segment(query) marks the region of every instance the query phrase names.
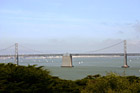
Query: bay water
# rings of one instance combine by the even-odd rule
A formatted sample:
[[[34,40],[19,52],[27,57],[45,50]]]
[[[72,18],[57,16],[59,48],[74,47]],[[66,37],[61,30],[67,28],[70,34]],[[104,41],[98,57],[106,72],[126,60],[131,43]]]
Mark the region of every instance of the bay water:
[[[19,61],[19,65],[25,65],[23,66],[31,65],[44,66],[43,69],[45,69],[49,70],[51,75],[56,76],[63,79],[70,80],[74,80],[81,79],[87,76],[88,75],[96,75],[94,74],[106,75],[107,73],[114,72],[121,75],[131,75],[140,76],[140,57],[138,56],[136,56],[132,57],[130,56],[126,59],[128,59],[128,65],[131,67],[127,68],[123,68],[120,66],[123,66],[124,62],[124,58],[122,57],[75,57],[71,60],[73,60],[73,66],[75,67],[61,67],[62,63],[62,58],[28,58],[20,58]],[[6,59],[0,59],[0,63],[14,63],[14,59],[8,59],[4,58]]]

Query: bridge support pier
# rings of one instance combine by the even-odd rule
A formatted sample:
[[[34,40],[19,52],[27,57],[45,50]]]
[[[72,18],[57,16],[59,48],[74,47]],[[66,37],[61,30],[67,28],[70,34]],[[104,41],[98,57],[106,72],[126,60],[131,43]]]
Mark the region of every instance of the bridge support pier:
[[[16,43],[15,46],[15,62],[18,66],[19,65],[18,54],[18,43]]]
[[[62,57],[62,63],[61,67],[73,67],[72,62],[72,55],[68,54],[64,54]]]
[[[122,68],[128,68],[129,66],[127,64],[127,51],[126,40],[124,40],[124,66],[123,64]]]

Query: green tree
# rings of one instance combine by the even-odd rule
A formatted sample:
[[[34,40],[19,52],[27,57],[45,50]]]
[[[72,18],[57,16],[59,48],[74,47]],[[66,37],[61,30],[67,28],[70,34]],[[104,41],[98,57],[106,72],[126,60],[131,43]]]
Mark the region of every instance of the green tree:
[[[82,90],[82,93],[139,93],[140,91],[140,82],[139,78],[134,77],[130,77],[120,76],[114,73],[110,73],[106,76],[100,77],[96,79],[90,79],[87,84],[86,88]]]
[[[51,76],[50,76],[48,71],[46,70],[42,70],[41,68],[43,67],[35,67],[35,65],[33,66],[27,66],[29,67],[21,66],[17,66],[14,64],[8,63],[10,64],[4,65],[6,64],[0,64],[0,92],[8,92],[12,93],[10,92],[16,93],[21,92],[25,93],[26,92],[36,92],[34,93],[41,92],[50,91],[51,93],[50,87],[51,87],[50,85],[52,82]]]
[[[57,78],[59,77],[54,77],[50,75],[49,76],[49,71],[42,69],[42,67],[36,67],[35,65],[31,66],[30,65],[26,67],[27,66],[18,66],[14,64],[8,63],[10,64],[0,64],[0,93],[40,93],[38,92],[43,93],[79,93],[80,91],[77,85],[73,81],[69,80],[64,80]]]

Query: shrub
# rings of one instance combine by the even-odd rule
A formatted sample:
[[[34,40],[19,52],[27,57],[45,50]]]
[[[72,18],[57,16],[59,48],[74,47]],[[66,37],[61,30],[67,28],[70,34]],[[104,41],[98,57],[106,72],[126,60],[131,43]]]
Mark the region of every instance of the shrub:
[[[106,76],[101,77],[96,79],[90,79],[87,84],[86,88],[82,90],[82,93],[139,93],[140,91],[140,80],[138,78],[134,77],[133,76],[133,80],[131,79],[132,77],[119,76],[119,75],[112,73],[111,73]]]
[[[43,93],[86,93],[140,93],[140,78],[135,76],[121,76],[117,74],[113,73],[109,73],[105,76],[100,76],[99,74],[95,75],[90,75],[83,79],[74,81],[68,80],[64,80],[57,77],[52,77],[54,76],[49,75],[49,71],[47,70],[42,69],[42,67],[36,67],[35,65],[31,66],[30,65],[26,67],[27,66],[18,66],[14,64],[9,63],[7,64],[0,64],[0,93]]]
[[[51,86],[50,85],[52,81],[50,74],[49,76],[49,71],[40,69],[43,67],[35,67],[35,65],[33,66],[27,66],[29,67],[21,66],[17,66],[14,64],[8,63],[7,65],[3,64],[0,64],[0,92],[15,92],[13,93],[20,92],[24,92],[22,93],[29,92],[41,92],[50,91],[51,93],[50,88]]]
[[[0,64],[0,93],[40,93],[47,93],[45,92],[52,93],[75,93],[80,91],[77,86],[73,81],[63,80],[53,76],[49,75],[49,71],[41,69],[43,68],[41,67],[36,67],[35,65],[31,66],[30,65],[26,67],[27,66],[18,66],[14,64],[9,63],[7,64]]]

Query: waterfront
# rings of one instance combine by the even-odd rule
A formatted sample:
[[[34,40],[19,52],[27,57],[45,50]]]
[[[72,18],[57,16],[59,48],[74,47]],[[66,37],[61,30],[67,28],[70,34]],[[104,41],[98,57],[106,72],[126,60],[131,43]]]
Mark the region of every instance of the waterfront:
[[[97,74],[106,75],[106,73],[110,72],[114,72],[119,74],[122,75],[133,75],[140,76],[140,57],[134,56],[136,57],[128,57],[128,66],[129,64],[130,68],[121,68],[122,65],[123,67],[123,57],[89,57],[73,58],[73,66],[75,67],[69,68],[62,68],[61,66],[62,62],[62,58],[52,58],[34,59],[26,59],[20,58],[19,61],[19,65],[28,65],[28,64],[32,65],[36,64],[38,66],[44,66],[44,69],[48,69],[49,70],[51,75],[60,77],[61,78],[65,79],[74,80],[81,79],[87,76],[88,75],[93,75]],[[0,62],[3,63],[13,62],[14,64],[14,59],[0,59]]]

